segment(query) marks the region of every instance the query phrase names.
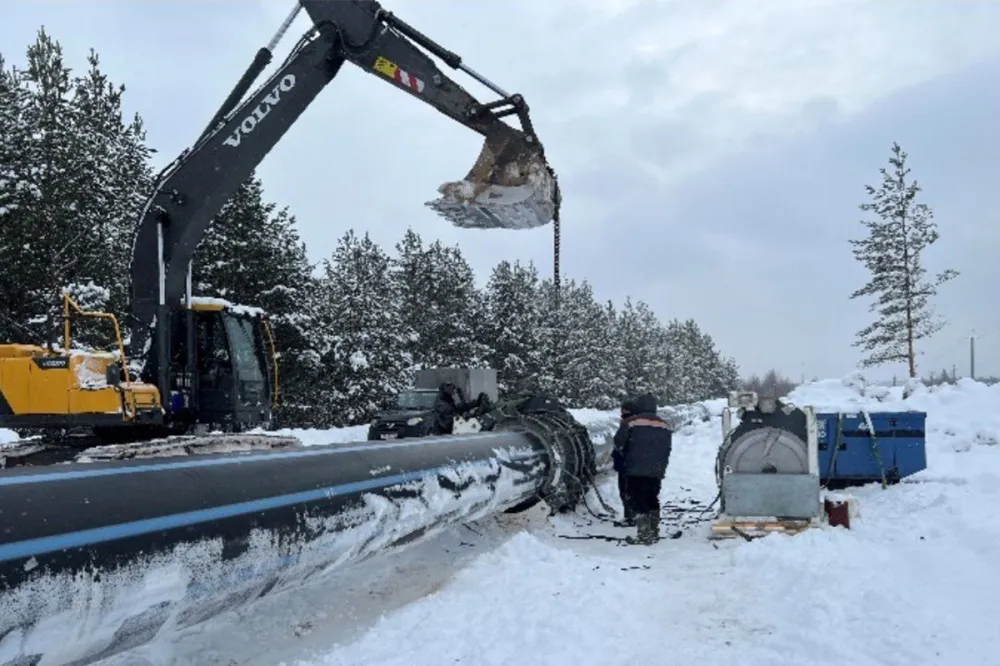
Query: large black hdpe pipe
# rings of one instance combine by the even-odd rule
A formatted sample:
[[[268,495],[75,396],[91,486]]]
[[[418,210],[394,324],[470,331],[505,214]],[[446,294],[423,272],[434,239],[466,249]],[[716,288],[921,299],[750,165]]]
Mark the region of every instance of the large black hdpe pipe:
[[[307,447],[247,454],[219,454],[12,469],[0,472],[0,665],[89,664],[200,622],[262,596],[300,586],[342,564],[389,551],[457,524],[504,511],[518,511],[544,500],[554,512],[570,510],[580,502],[599,466],[607,458],[606,443],[594,443],[568,412],[542,399],[492,413],[484,420],[491,431],[468,435]]]

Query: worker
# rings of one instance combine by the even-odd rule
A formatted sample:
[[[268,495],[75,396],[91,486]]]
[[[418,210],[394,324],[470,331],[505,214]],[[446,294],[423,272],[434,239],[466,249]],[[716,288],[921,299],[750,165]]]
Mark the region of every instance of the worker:
[[[629,415],[623,418],[614,438],[614,450],[620,453],[623,461],[627,497],[637,530],[636,538],[626,538],[627,543],[649,545],[655,543],[659,538],[660,506],[659,494],[669,461],[672,445],[672,432],[667,424],[657,413],[657,401],[653,394],[647,393],[635,399],[622,404],[623,411],[629,410]]]
[[[485,393],[481,393],[476,401],[462,402],[458,389],[454,383],[446,382],[440,385],[434,407],[435,422],[433,432],[439,435],[452,434],[454,425],[454,417],[458,414],[463,414],[478,406],[487,406],[489,399]]]
[[[616,527],[635,527],[635,523],[634,514],[631,503],[628,498],[627,481],[627,477],[625,473],[625,462],[624,453],[615,447],[612,452],[613,466],[614,470],[617,474],[619,496],[623,507],[623,520],[614,522]],[[621,423],[635,412],[635,405],[632,401],[627,401],[621,405]]]

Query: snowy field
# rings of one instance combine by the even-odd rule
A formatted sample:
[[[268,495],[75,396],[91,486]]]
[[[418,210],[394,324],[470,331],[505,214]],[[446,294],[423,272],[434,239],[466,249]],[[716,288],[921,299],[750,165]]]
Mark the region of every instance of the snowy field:
[[[458,528],[399,553],[360,563],[335,573],[320,588],[262,599],[257,605],[105,662],[110,665],[436,666],[445,664],[538,666],[667,664],[812,665],[914,665],[985,666],[1000,663],[1000,616],[994,610],[1000,594],[1000,527],[993,518],[1000,491],[1000,385],[989,387],[963,379],[956,386],[920,387],[904,401],[901,388],[866,387],[852,377],[801,386],[790,399],[826,411],[926,410],[929,470],[884,491],[878,485],[845,491],[859,498],[861,517],[850,529],[825,528],[790,537],[774,535],[753,542],[706,540],[709,514],[698,515],[717,493],[712,466],[720,438],[721,400],[682,411],[696,417],[675,434],[674,453],[664,486],[664,532],[682,529],[682,536],[645,548],[580,537],[627,533],[594,516],[602,511],[597,496],[575,514],[549,519],[541,511],[489,519]],[[364,438],[364,428],[294,433],[313,444]],[[596,436],[607,436],[616,424],[616,414],[583,410],[576,414]],[[613,476],[599,488],[604,501],[619,509]]]

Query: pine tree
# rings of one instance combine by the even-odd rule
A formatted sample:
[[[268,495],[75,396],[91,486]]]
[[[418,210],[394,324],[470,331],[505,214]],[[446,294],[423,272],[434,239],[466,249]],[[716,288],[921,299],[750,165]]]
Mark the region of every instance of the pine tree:
[[[107,308],[121,313],[128,304],[130,285],[131,239],[151,189],[153,177],[150,162],[150,151],[145,142],[144,122],[137,114],[127,125],[122,110],[123,86],[114,87],[101,70],[98,54],[91,50],[87,58],[88,68],[85,75],[75,80],[72,106],[81,142],[83,164],[80,187],[87,195],[80,203],[80,220],[91,219],[99,221],[89,230],[86,243],[78,243],[75,249],[88,255],[98,266],[89,269],[97,284],[104,286],[108,291]]]
[[[669,379],[668,402],[672,404],[689,403],[723,397],[740,386],[739,370],[733,359],[721,357],[711,336],[702,332],[693,318],[682,322],[674,318],[667,326],[666,335],[669,352]]]
[[[197,295],[223,298],[235,303],[263,308],[272,329],[278,354],[279,400],[274,415],[274,425],[287,426],[307,425],[315,406],[312,394],[321,366],[314,333],[319,327],[315,296],[318,284],[295,226],[295,220],[286,209],[278,210],[276,204],[264,200],[262,182],[256,174],[252,174],[216,216],[196,251],[192,264],[193,291]]]
[[[502,261],[495,267],[487,284],[485,298],[488,314],[480,333],[482,341],[490,345],[489,365],[497,371],[500,394],[506,396],[514,396],[540,392],[540,373],[544,365],[541,325],[542,315],[538,293],[538,272],[533,263],[524,266],[519,262]]]
[[[12,126],[12,136],[3,142],[17,151],[0,156],[8,187],[3,195],[4,255],[16,254],[17,285],[0,287],[9,318],[17,323],[16,337],[43,343],[57,329],[63,289],[85,289],[91,294],[108,292],[105,306],[119,311],[126,303],[128,238],[138,210],[136,203],[149,176],[142,126],[138,118],[126,126],[121,115],[121,88],[114,88],[100,71],[96,54],[90,54],[86,76],[73,78],[63,59],[62,47],[42,29],[27,51],[27,68],[4,74],[5,98],[3,122]],[[110,343],[111,329],[105,325],[95,338]],[[86,322],[77,326],[81,341],[88,339]]]
[[[567,403],[568,388],[565,368],[563,366],[569,343],[566,339],[569,333],[565,320],[565,304],[561,302],[565,295],[565,284],[561,294],[556,293],[554,282],[550,278],[537,282],[536,297],[538,301],[540,360],[538,383],[539,392]]]
[[[434,301],[439,303],[430,336],[438,342],[434,347],[434,354],[427,361],[442,366],[477,367],[484,362],[488,349],[476,339],[476,319],[477,303],[480,299],[475,282],[475,274],[457,246],[446,247],[436,240],[428,249],[429,263],[436,268]]]
[[[392,260],[392,278],[398,302],[400,317],[400,327],[403,334],[404,348],[413,360],[412,371],[423,367],[429,354],[423,350],[431,341],[427,337],[429,309],[424,305],[432,288],[427,284],[434,270],[427,263],[427,253],[420,235],[408,228],[404,236],[395,246],[397,254]]]
[[[627,297],[618,319],[618,331],[623,351],[622,364],[625,395],[632,397],[657,391],[663,384],[668,371],[668,359],[659,352],[659,323],[655,316],[645,303],[641,301],[635,304]],[[657,396],[661,401],[664,396]]]
[[[76,206],[82,193],[76,188],[82,147],[76,138],[70,96],[73,86],[69,69],[63,62],[61,47],[40,29],[36,42],[27,49],[27,69],[16,74],[24,93],[20,122],[28,129],[20,138],[25,142],[17,148],[21,156],[10,165],[17,188],[9,200],[12,210],[5,221],[21,242],[18,280],[21,286],[21,303],[11,303],[11,316],[31,329],[34,342],[46,341],[55,330],[56,323],[53,319],[59,305],[59,288],[72,280],[66,278],[72,263],[78,261],[73,242],[78,234]]]
[[[473,271],[457,247],[445,247],[438,240],[425,248],[419,235],[408,229],[404,237],[397,245],[397,256],[393,261],[393,280],[398,298],[407,349],[413,360],[414,369],[430,367],[474,367],[481,364],[486,351],[476,339],[474,314],[478,296]]]
[[[868,311],[878,314],[876,321],[859,331],[854,346],[862,348],[867,355],[861,362],[862,368],[906,361],[910,378],[917,377],[915,342],[937,333],[945,323],[933,315],[929,300],[937,293],[937,287],[958,276],[958,271],[948,269],[928,281],[922,261],[922,252],[939,238],[931,209],[925,204],[916,202],[921,189],[916,180],[906,183],[910,170],[906,165],[907,154],[894,142],[888,162],[892,168],[891,174],[885,167],[880,169],[883,181],[879,189],[865,185],[872,202],[859,205],[862,211],[875,213],[877,218],[860,221],[869,232],[866,238],[850,241],[855,258],[867,268],[872,276],[866,285],[851,294],[851,299],[867,296],[876,296]]]
[[[350,230],[340,240],[331,258],[323,262],[324,273],[320,295],[320,313],[323,329],[330,332],[322,349],[323,373],[317,391],[317,404],[323,405],[325,411],[318,415],[324,425],[345,425],[363,423],[407,385],[407,370],[413,362],[405,350],[405,334],[399,330],[399,307],[393,291],[389,256],[366,235],[360,239]]]
[[[542,328],[546,335],[545,343],[545,359],[549,368],[546,374],[548,385],[542,387],[545,392],[574,407],[590,406],[596,396],[603,395],[605,385],[601,376],[600,357],[604,352],[602,345],[602,308],[595,302],[591,286],[585,281],[579,284],[574,280],[562,281],[557,312],[554,285],[550,278],[540,282],[539,295],[543,310],[543,319],[548,323]]]
[[[603,381],[603,387],[595,387],[595,391],[590,394],[591,406],[598,409],[615,409],[629,396],[626,388],[627,380],[625,368],[625,347],[623,338],[620,334],[619,315],[612,302],[608,300],[602,308],[597,327],[597,336],[599,346],[603,351],[598,357],[596,366]]]
[[[23,206],[32,200],[24,190],[31,185],[26,176],[30,171],[30,166],[25,157],[25,148],[32,139],[32,131],[25,118],[25,110],[30,102],[28,92],[15,68],[7,69],[5,61],[0,56],[0,268],[0,341],[13,341],[35,339],[34,332],[24,326],[31,304],[27,297],[28,277],[34,269],[28,254],[33,236],[31,228],[25,221]]]

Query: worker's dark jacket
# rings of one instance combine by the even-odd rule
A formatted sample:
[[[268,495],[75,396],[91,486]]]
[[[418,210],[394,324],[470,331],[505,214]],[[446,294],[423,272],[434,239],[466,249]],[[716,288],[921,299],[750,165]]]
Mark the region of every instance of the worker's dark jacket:
[[[481,401],[474,401],[463,403],[455,404],[453,397],[451,395],[441,391],[437,397],[434,408],[434,414],[435,422],[433,432],[437,434],[452,434],[454,425],[454,419],[456,415],[463,414],[479,404]]]
[[[668,465],[672,446],[672,432],[664,420],[657,415],[655,399],[652,395],[645,395],[635,401],[636,409],[633,415],[623,419],[614,439],[614,448],[621,453],[624,460],[624,473],[628,476],[663,478]]]

